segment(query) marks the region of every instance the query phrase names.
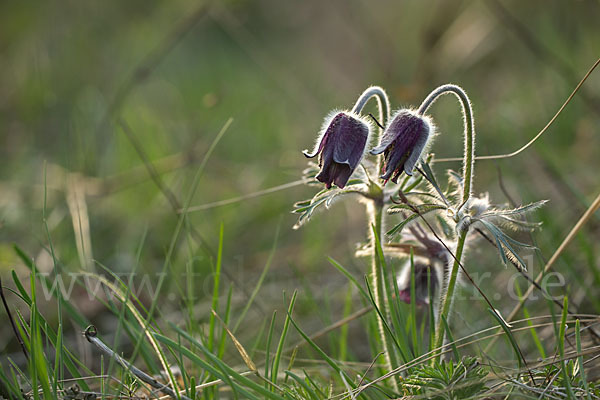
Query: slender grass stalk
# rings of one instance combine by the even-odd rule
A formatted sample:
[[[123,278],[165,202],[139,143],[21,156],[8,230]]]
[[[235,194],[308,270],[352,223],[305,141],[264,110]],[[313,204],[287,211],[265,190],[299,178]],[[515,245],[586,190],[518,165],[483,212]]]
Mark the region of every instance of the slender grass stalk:
[[[287,336],[290,322],[291,314],[293,311],[297,295],[297,291],[294,291],[289,304],[288,310],[280,338],[274,358],[271,373],[271,377],[270,381],[273,383],[273,387],[276,385],[278,376],[280,360],[281,360],[284,348],[285,340]]]
[[[428,95],[419,108],[418,113],[422,115],[426,112],[431,105],[442,95],[450,93],[454,94],[459,100],[461,104],[464,120],[464,140],[463,173],[463,188],[462,203],[459,210],[466,205],[471,196],[472,188],[475,153],[474,145],[475,139],[475,134],[473,113],[470,101],[464,90],[457,85],[447,84],[439,87],[435,89]],[[438,323],[436,331],[435,348],[441,347],[444,341],[445,332],[443,323],[443,319],[449,322],[449,316],[461,259],[467,235],[467,229],[459,233],[455,257],[446,288],[442,298],[442,305],[438,319]],[[440,353],[438,352],[431,362],[436,363],[439,359]]]
[[[270,356],[271,343],[273,335],[274,328],[276,315],[276,311],[275,309],[272,316],[267,339],[265,355],[265,364],[264,375],[265,377],[269,377]],[[265,388],[268,388],[267,384],[265,381]]]
[[[560,325],[558,332],[559,332],[558,343],[558,347],[561,360],[561,372],[564,379],[564,383],[568,397],[569,398],[575,398],[575,397],[571,383],[571,378],[567,367],[567,363],[565,359],[565,346],[564,346],[566,330],[568,328],[567,324],[568,310],[568,297],[564,295],[563,302],[564,306],[563,307]],[[583,368],[582,364],[579,368]]]
[[[348,344],[347,346],[348,338],[348,324],[343,324],[340,328],[338,344],[338,360],[347,360],[347,354]],[[353,295],[352,287],[349,283],[344,303],[343,314],[343,319],[346,319],[350,316],[352,308],[352,303]]]
[[[224,226],[225,225],[221,224],[219,238],[219,244],[216,263],[214,272],[212,306],[212,310],[217,310],[219,301],[219,289],[222,260],[223,240]],[[213,351],[215,332],[215,318],[214,314],[211,314],[209,324],[209,331],[208,346],[207,346],[210,351]]]

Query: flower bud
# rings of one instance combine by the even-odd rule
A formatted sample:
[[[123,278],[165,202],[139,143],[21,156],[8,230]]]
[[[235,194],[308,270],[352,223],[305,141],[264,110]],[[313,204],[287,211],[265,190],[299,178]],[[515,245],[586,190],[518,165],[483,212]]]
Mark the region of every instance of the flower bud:
[[[413,111],[404,109],[397,112],[387,127],[382,137],[379,145],[371,150],[371,154],[376,155],[384,153],[384,161],[381,178],[386,182],[391,178],[392,182],[396,183],[399,176],[404,172],[410,176],[412,172],[425,150],[434,129],[432,124],[428,118],[417,114]]]
[[[315,148],[312,154],[305,150],[304,154],[308,159],[319,155],[319,165],[321,169],[316,179],[324,183],[329,190],[334,182],[340,189],[345,186],[364,155],[370,132],[370,124],[354,113],[348,112],[338,112],[332,114],[326,119],[320,134]]]

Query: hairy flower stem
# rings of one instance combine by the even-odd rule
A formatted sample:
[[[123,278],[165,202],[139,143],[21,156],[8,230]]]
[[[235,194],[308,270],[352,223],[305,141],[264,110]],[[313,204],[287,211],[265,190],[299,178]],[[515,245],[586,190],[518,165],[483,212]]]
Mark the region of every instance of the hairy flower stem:
[[[460,233],[455,254],[455,258],[445,292],[442,299],[442,307],[439,312],[435,338],[434,349],[440,348],[443,345],[445,334],[444,326],[442,316],[448,323],[448,317],[452,304],[454,291],[459,269],[459,264],[463,251],[467,233],[466,230]],[[432,363],[438,362],[442,352],[436,351],[435,356],[432,361]]]
[[[389,311],[388,300],[386,296],[385,286],[386,282],[383,268],[378,252],[377,236],[380,241],[383,237],[383,214],[384,208],[383,187],[372,181],[369,189],[370,199],[367,205],[367,213],[369,221],[369,236],[373,253],[372,258],[371,285],[374,292],[374,298],[375,304],[385,319],[390,317]],[[362,93],[353,107],[352,111],[357,114],[361,113],[364,107],[371,98],[376,97],[379,113],[379,118],[378,123],[385,127],[389,118],[390,112],[390,104],[386,93],[381,87],[373,86],[368,88]],[[377,318],[378,330],[383,348],[386,365],[388,372],[393,370],[399,365],[395,348],[392,339],[386,331],[384,324],[381,318]],[[396,379],[392,379],[392,386],[397,392],[398,388]],[[380,127],[379,134],[381,135],[383,130]],[[376,173],[380,170],[380,165],[378,165]]]
[[[355,113],[360,113],[366,104],[372,97],[376,97],[378,103],[379,115],[379,123],[384,126],[385,126],[389,118],[390,108],[390,104],[387,95],[381,87],[373,86],[366,89],[360,96],[356,102],[352,110]]]
[[[464,145],[463,168],[463,197],[462,199],[463,205],[467,202],[471,195],[472,187],[474,163],[475,159],[474,152],[474,144],[475,136],[473,112],[470,101],[465,91],[457,85],[447,84],[439,87],[432,91],[422,103],[418,110],[419,114],[423,115],[432,104],[440,97],[445,94],[451,93],[458,97],[461,103],[464,120]]]
[[[463,190],[462,203],[457,212],[467,203],[471,196],[475,155],[474,157],[474,146],[475,136],[473,112],[469,98],[463,89],[455,85],[449,84],[440,86],[431,92],[423,102],[419,108],[418,113],[422,115],[440,96],[449,93],[453,93],[458,98],[461,103],[464,120],[464,146],[463,169]],[[444,342],[445,333],[443,319],[449,323],[449,315],[452,303],[461,259],[467,235],[467,230],[462,230],[459,234],[454,261],[450,274],[448,278],[445,292],[442,297],[441,302],[442,305],[438,314],[434,348],[440,348]],[[433,364],[439,361],[441,353],[437,351],[432,361]]]
[[[367,206],[367,213],[369,217],[370,229],[370,240],[373,251],[372,260],[371,283],[372,289],[374,293],[374,302],[384,318],[389,319],[390,315],[389,311],[388,300],[386,296],[385,286],[386,282],[383,267],[378,252],[378,244],[377,237],[381,239],[383,224],[383,191],[381,191],[380,197],[370,200]],[[399,365],[393,342],[386,330],[382,319],[377,316],[378,330],[383,347],[386,367],[389,372],[394,370]],[[392,384],[395,390],[398,390],[396,380],[392,378]]]
[[[390,104],[388,96],[382,88],[377,86],[371,86],[364,91],[359,97],[352,110],[355,113],[359,114],[370,99],[374,97],[376,98],[379,112],[379,118],[378,123],[385,127],[390,116]],[[381,169],[382,158],[379,158],[376,175]],[[380,137],[383,133],[383,129],[379,129]]]

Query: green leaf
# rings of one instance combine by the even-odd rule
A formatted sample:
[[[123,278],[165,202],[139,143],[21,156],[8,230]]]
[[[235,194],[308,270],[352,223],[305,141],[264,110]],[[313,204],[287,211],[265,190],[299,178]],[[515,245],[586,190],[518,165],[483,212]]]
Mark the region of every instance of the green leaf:
[[[454,339],[449,326],[445,317],[443,315],[441,316],[447,335],[449,343],[450,342],[454,357],[457,362],[461,361],[460,360],[460,356]]]
[[[254,301],[261,288],[264,281],[271,266],[274,255],[277,248],[279,233],[280,224],[279,224],[276,231],[274,240],[272,248],[265,265],[256,285],[255,286],[238,319],[238,320],[233,329],[233,332],[236,333],[240,325],[243,321],[247,313]]]
[[[276,384],[277,380],[278,370],[284,347],[285,340],[287,336],[289,325],[291,318],[291,314],[293,310],[296,301],[297,291],[294,291],[289,305],[288,310],[278,345],[273,363],[273,367],[271,373],[271,383]]]
[[[494,216],[502,215],[503,216],[519,216],[532,211],[536,209],[541,207],[549,201],[547,200],[541,200],[527,205],[512,209],[502,210],[495,210],[491,212],[482,213],[481,217]]]
[[[422,168],[424,173],[425,173],[425,177],[427,180],[434,188],[444,202],[444,203],[448,204],[448,202],[444,195],[430,166],[424,159],[421,163]]]
[[[400,353],[402,358],[407,362],[412,359],[408,356],[409,352],[407,350],[405,354],[405,352],[397,340],[396,336],[390,327],[381,310],[377,306],[376,302],[367,277],[365,275],[365,280],[368,290],[370,298],[371,303],[377,313],[379,318],[380,318],[387,333],[391,338],[394,344]],[[391,351],[394,349],[389,349],[387,350]]]
[[[567,365],[564,359],[565,355],[564,348],[565,335],[567,327],[568,307],[568,299],[566,294],[563,299],[563,306],[560,326],[559,329],[559,336],[558,340],[559,352],[561,359],[561,369],[565,386],[570,399],[571,398],[574,399],[575,397],[571,384],[571,380],[569,374],[567,370]],[[583,365],[580,366],[583,368]]]
[[[311,218],[313,213],[322,206],[329,208],[332,204],[334,199],[339,196],[356,193],[361,194],[364,192],[358,184],[362,184],[363,182],[359,180],[351,180],[344,189],[335,188],[325,189],[319,192],[310,200],[301,201],[294,204],[295,209],[291,212],[295,214],[300,214],[297,222],[294,226],[294,229],[298,229]]]
[[[287,376],[291,377],[295,381],[301,386],[310,397],[310,399],[319,400],[320,398],[316,393],[305,381],[295,374],[293,372],[286,370],[285,372]]]
[[[365,300],[370,301],[369,295],[367,293],[364,289],[355,278],[348,270],[335,260],[333,258],[329,257],[328,258],[329,262],[345,276],[358,290]]]
[[[357,387],[356,386],[351,379],[332,358],[331,358],[304,332],[294,320],[289,312],[288,314],[289,320],[304,339],[308,343],[338,374],[342,374],[346,379],[353,389]]]
[[[505,335],[510,345],[512,346],[519,364],[519,368],[523,368],[523,361],[521,357],[521,353],[520,349],[512,332],[510,328],[502,317],[498,313],[498,312],[489,308],[487,309],[497,321],[505,333]]]
[[[448,207],[439,205],[428,204],[426,205],[419,205],[422,207],[416,206],[419,213],[415,213],[410,215],[398,224],[391,229],[386,233],[389,236],[393,236],[399,234],[403,229],[408,224],[416,219],[429,213],[438,210],[444,210]],[[391,213],[394,213],[393,209],[388,211]]]
[[[480,219],[473,219],[480,222],[490,233],[494,238],[496,242],[497,248],[502,261],[505,266],[508,261],[507,255],[518,262],[523,269],[527,271],[527,266],[523,260],[508,242],[516,243],[522,247],[527,247],[531,248],[534,246],[527,245],[523,243],[516,241],[505,234],[501,230],[491,223],[487,221]]]
[[[158,333],[153,333],[153,336],[160,342],[180,353],[194,363],[207,371],[212,375],[228,383],[241,394],[250,399],[262,399],[267,398],[275,400],[283,400],[283,397],[269,391],[262,386],[241,374],[230,367],[209,351],[203,344],[196,340],[183,330],[177,327],[172,325],[175,330],[196,347],[203,352],[210,362],[204,360],[194,353],[185,347],[169,338]],[[261,395],[261,397],[253,395],[248,389],[254,390]]]
[[[485,379],[488,373],[483,367],[479,365],[476,359],[471,357],[466,357],[457,363],[444,361],[433,366],[425,364],[418,366],[413,373],[406,377],[403,381],[403,388],[406,393],[420,399],[439,400],[478,399],[487,389],[485,385]]]

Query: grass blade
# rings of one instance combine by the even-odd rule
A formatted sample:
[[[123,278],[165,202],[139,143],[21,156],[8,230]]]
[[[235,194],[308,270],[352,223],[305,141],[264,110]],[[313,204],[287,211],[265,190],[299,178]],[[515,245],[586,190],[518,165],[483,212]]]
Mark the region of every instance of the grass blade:
[[[565,294],[563,301],[563,307],[560,326],[559,329],[559,335],[558,342],[559,352],[561,359],[561,368],[565,386],[570,399],[571,398],[575,398],[571,384],[571,380],[569,374],[567,370],[567,364],[564,358],[565,356],[564,349],[565,333],[567,328],[568,304],[568,299]],[[580,366],[583,368],[583,365]]]
[[[284,347],[286,337],[288,332],[290,321],[290,317],[293,310],[297,294],[295,290],[289,304],[288,310],[278,345],[273,363],[273,367],[271,373],[271,382],[275,385],[277,381],[278,370]]]
[[[212,310],[218,310],[219,291],[220,275],[221,271],[223,243],[224,226],[225,225],[221,224],[219,236],[219,243],[215,268],[214,274],[212,304]],[[210,318],[209,327],[209,332],[208,349],[213,352],[215,329],[215,315],[211,314]]]
[[[446,331],[447,337],[453,352],[454,357],[457,363],[461,360],[457,347],[449,326],[445,317],[442,314],[442,320]]]
[[[579,354],[578,359],[579,371],[580,375],[588,400],[591,400],[591,397],[588,383],[586,378],[584,362],[582,352],[581,340],[580,333],[580,322],[578,318],[575,323],[576,347],[577,353]]]
[[[364,289],[359,283],[356,279],[348,270],[335,260],[329,256],[328,258],[329,262],[345,276],[351,282],[352,282],[359,292],[367,302],[370,302],[370,297]]]
[[[311,387],[302,379],[298,376],[292,372],[286,370],[285,372],[287,376],[291,377],[295,381],[301,386],[310,397],[310,399],[318,400],[320,399]]]

